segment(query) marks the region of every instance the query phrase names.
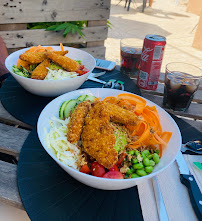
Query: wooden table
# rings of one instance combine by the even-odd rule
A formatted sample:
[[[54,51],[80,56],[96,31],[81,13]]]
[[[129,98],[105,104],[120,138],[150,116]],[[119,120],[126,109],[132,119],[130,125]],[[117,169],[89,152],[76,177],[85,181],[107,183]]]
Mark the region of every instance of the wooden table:
[[[23,144],[32,129],[32,127],[16,119],[9,114],[4,108],[0,101],[0,154],[6,154],[7,158],[10,158],[10,162],[7,162],[0,160],[0,201],[6,204],[17,208],[24,209],[22,204],[18,190],[17,183],[17,166],[14,159],[18,160],[18,157]],[[202,88],[201,85],[195,96],[192,103],[189,108],[187,112],[175,112],[168,110],[169,112],[173,113],[177,116],[184,118],[184,120],[198,130],[202,132]],[[160,77],[160,81],[157,90],[152,92],[142,92],[142,96],[152,101],[161,106],[162,106],[163,86],[163,82],[164,74],[162,73]]]

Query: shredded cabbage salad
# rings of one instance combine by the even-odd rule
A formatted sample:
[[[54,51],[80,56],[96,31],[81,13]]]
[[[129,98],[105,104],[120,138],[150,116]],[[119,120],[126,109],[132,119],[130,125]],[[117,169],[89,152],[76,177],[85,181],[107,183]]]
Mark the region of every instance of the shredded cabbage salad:
[[[50,124],[50,130],[48,133],[45,128],[46,137],[45,140],[48,147],[48,148],[52,149],[57,159],[64,163],[65,164],[75,169],[78,169],[77,163],[80,159],[80,149],[75,145],[67,141],[67,129],[68,131],[67,125],[69,122],[70,117],[63,120],[59,119],[53,116],[49,122]]]
[[[68,79],[73,78],[78,76],[79,75],[75,72],[68,72],[61,69],[56,70],[52,70],[48,68],[48,70],[49,70],[47,75],[44,80],[57,80]]]

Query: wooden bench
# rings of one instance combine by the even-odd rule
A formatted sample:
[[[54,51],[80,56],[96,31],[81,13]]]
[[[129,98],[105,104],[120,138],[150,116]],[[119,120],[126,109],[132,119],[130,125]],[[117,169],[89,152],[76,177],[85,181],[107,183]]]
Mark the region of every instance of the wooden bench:
[[[57,45],[61,42],[65,44],[75,43],[80,45],[82,49],[90,53],[95,57],[104,59],[105,53],[104,41],[107,37],[108,32],[107,19],[109,18],[110,8],[110,0],[87,0],[83,1],[77,0],[71,1],[61,0],[57,0],[57,5],[55,0],[32,1],[28,0],[18,1],[2,0],[0,4],[0,36],[3,38],[10,53],[25,47],[29,47],[33,45]],[[84,27],[83,32],[85,35],[85,40],[78,34],[69,34],[64,38],[61,32],[46,31],[43,29],[27,29],[27,23],[44,22],[78,21],[83,21],[83,20],[87,21],[87,27]]]

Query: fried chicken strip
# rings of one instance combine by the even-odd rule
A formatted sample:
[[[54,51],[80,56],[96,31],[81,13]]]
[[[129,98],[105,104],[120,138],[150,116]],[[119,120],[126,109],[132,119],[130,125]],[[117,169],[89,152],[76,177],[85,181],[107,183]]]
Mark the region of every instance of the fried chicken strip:
[[[33,79],[44,80],[44,79],[46,76],[48,72],[47,66],[48,67],[49,67],[50,61],[49,59],[46,59],[36,67],[33,71],[31,77]]]
[[[70,121],[68,125],[67,140],[71,143],[77,143],[80,139],[80,138],[82,131],[84,123],[85,118],[91,106],[91,105],[90,101],[85,101],[83,102],[78,104],[71,116]]]
[[[79,69],[80,65],[75,61],[65,56],[59,55],[51,51],[47,51],[47,57],[62,67],[66,70],[72,72],[77,71]]]
[[[109,169],[114,166],[114,165],[118,160],[118,153],[114,148],[116,140],[114,133],[114,129],[112,125],[110,123],[110,113],[109,109],[105,107],[105,103],[101,101],[97,101],[93,103],[91,108],[85,120],[85,123],[81,137],[83,142],[83,146],[86,153],[97,160],[100,164]]]
[[[124,109],[121,107],[114,104],[111,104],[107,102],[104,102],[106,106],[107,109],[108,107],[110,114],[110,120],[115,123],[120,123],[126,125],[136,125],[138,121],[138,117],[131,111]]]
[[[26,61],[31,64],[38,64],[42,62],[46,59],[46,54],[43,52],[26,52],[22,54],[19,57],[21,60]]]

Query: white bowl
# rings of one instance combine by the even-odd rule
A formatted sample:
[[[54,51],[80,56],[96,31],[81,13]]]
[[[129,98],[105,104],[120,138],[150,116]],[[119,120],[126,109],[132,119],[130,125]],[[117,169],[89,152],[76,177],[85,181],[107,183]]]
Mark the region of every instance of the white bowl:
[[[33,94],[41,96],[50,97],[54,97],[65,93],[71,91],[78,89],[85,81],[88,76],[92,71],[95,67],[96,63],[95,60],[92,55],[84,51],[70,47],[64,47],[64,50],[68,50],[69,51],[67,55],[70,58],[76,60],[81,60],[83,65],[89,70],[89,72],[81,76],[76,77],[71,79],[61,80],[47,81],[49,80],[39,80],[22,77],[16,74],[12,71],[12,66],[17,64],[17,61],[20,55],[30,48],[21,49],[11,54],[6,58],[5,63],[6,68],[7,68],[12,75],[24,89],[28,91]],[[55,50],[61,50],[59,46],[50,46]]]
[[[159,114],[161,124],[163,131],[168,131],[173,132],[172,136],[169,142],[168,146],[163,153],[163,155],[159,163],[154,168],[153,172],[149,175],[138,178],[128,179],[111,179],[101,178],[90,175],[85,174],[78,171],[67,166],[58,160],[53,154],[51,149],[47,148],[45,141],[45,136],[44,127],[48,131],[50,130],[49,121],[52,116],[60,117],[58,115],[60,105],[66,100],[78,98],[81,94],[93,95],[97,97],[101,97],[102,99],[108,96],[116,96],[121,93],[123,93],[123,91],[113,89],[95,88],[89,89],[83,89],[70,92],[63,95],[53,100],[44,108],[39,117],[37,125],[37,131],[40,141],[44,148],[47,152],[66,172],[77,180],[89,186],[100,189],[109,190],[117,190],[129,188],[138,184],[143,181],[152,177],[158,174],[167,168],[171,164],[173,163],[180,149],[181,145],[181,136],[180,131],[177,125],[170,115],[166,112],[160,107],[154,103],[144,98],[147,102],[147,105],[151,106],[155,105]]]

